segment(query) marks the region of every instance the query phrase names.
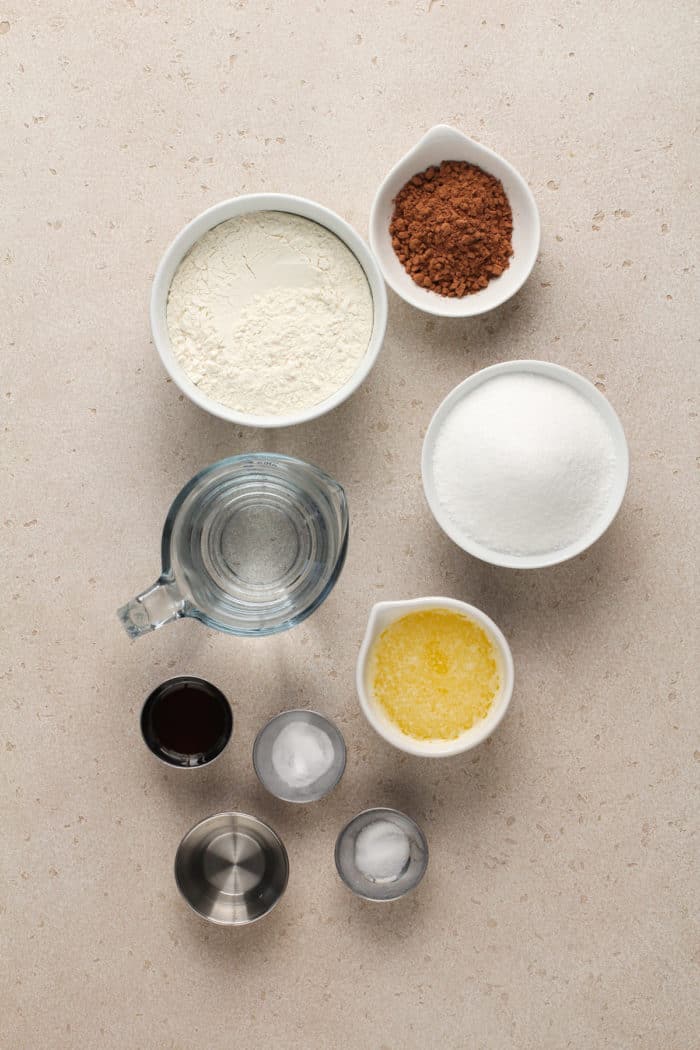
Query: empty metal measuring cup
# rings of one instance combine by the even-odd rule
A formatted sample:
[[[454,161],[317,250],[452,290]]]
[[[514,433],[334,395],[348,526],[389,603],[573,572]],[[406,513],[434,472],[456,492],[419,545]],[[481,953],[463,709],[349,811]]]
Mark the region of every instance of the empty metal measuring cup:
[[[183,898],[195,912],[208,921],[219,925],[232,926],[246,925],[259,919],[271,911],[284,893],[288,881],[289,865],[286,849],[277,834],[266,824],[254,816],[238,812],[225,812],[206,818],[192,828],[183,838],[177,851],[175,862],[175,879]]]
[[[349,521],[345,493],[339,483],[318,468],[300,460],[278,454],[254,453],[227,458],[201,471],[178,494],[167,516],[162,535],[162,573],[155,584],[117,611],[129,635],[134,638],[183,617],[192,617],[220,631],[243,636],[267,635],[289,629],[310,615],[327,597],[341,572],[346,553]]]

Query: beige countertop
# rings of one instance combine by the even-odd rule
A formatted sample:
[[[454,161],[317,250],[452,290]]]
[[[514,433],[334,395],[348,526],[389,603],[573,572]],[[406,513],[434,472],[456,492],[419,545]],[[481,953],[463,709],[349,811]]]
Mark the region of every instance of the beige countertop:
[[[135,0],[10,0],[0,10],[2,81],[2,512],[3,559],[0,910],[2,1050],[179,1050],[271,1046],[286,1050],[511,1050],[689,1050],[697,1039],[697,808],[691,795],[699,767],[694,583],[697,579],[697,377],[692,186],[698,164],[692,101],[698,90],[692,3],[558,3],[356,0],[354,4]],[[165,245],[191,216],[225,197],[258,190],[293,191],[336,209],[365,235],[373,192],[392,164],[434,123],[450,122],[506,156],[527,177],[541,210],[542,256],[520,296],[479,321],[449,322],[425,317],[391,296],[386,345],[369,380],[349,402],[316,423],[281,432],[242,431],[197,411],[168,380],[149,341],[149,282]],[[423,501],[419,473],[420,444],[433,409],[454,384],[483,365],[533,355],[575,368],[605,390],[625,425],[633,464],[628,496],[612,529],[587,555],[536,574],[493,569],[464,555],[437,529]],[[336,590],[316,616],[283,637],[239,642],[187,621],[131,644],[119,626],[114,609],[156,578],[162,520],[175,492],[197,469],[227,454],[254,449],[285,451],[318,462],[347,486],[352,518],[350,557]],[[401,756],[371,732],[360,713],[353,685],[354,662],[369,608],[378,599],[432,593],[466,598],[492,615],[511,641],[518,679],[510,713],[491,741],[466,757],[434,762]],[[195,820],[225,807],[248,809],[273,823],[289,847],[292,869],[288,892],[273,916],[248,930],[228,931],[199,923],[177,896],[171,869],[178,839]],[[350,751],[346,777],[331,798],[305,809],[274,802],[256,783],[250,759],[252,739],[265,718],[294,704],[318,707],[340,723]],[[199,775],[181,777],[157,765],[139,740],[139,706],[154,684],[179,671],[204,675],[226,690],[235,707],[235,738],[221,762]],[[336,878],[331,855],[337,830],[354,812],[375,803],[402,807],[424,826],[432,848],[429,872],[416,894],[392,906],[355,900]]]

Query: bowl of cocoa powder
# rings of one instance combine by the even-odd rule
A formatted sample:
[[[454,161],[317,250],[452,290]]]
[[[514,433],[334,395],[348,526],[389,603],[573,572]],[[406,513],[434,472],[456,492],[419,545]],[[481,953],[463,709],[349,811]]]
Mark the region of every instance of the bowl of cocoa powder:
[[[539,213],[533,196],[523,177],[504,158],[445,124],[432,128],[405,157],[394,166],[381,185],[374,200],[370,220],[370,243],[387,283],[403,299],[425,312],[441,316],[465,317],[480,315],[504,303],[522,287],[532,270],[538,254],[540,238]]]

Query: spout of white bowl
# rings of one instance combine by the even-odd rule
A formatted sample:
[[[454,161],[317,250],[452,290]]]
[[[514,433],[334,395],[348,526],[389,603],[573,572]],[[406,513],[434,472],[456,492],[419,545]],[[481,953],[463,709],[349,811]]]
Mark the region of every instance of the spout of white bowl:
[[[357,686],[361,696],[364,691],[364,680],[365,668],[371,647],[375,638],[390,624],[402,616],[423,606],[423,599],[407,599],[409,600],[386,601],[375,604],[370,611],[365,632],[358,656],[357,669]]]
[[[467,135],[447,124],[439,124],[434,126],[420,139],[415,148],[418,149],[427,146],[434,147],[444,153],[443,160],[453,159],[444,150],[449,150],[451,146],[459,146],[463,145],[465,141],[469,143],[473,141]]]
[[[391,623],[404,613],[410,611],[415,605],[415,600],[382,601],[374,605],[370,611],[364,638],[363,645],[368,644]]]

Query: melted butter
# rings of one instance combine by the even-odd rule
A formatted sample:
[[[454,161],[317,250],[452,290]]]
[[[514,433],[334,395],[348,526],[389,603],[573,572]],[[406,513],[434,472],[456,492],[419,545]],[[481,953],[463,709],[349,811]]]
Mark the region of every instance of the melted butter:
[[[482,627],[465,616],[450,609],[433,609],[408,614],[388,626],[376,639],[371,650],[368,665],[368,681],[372,693],[390,720],[405,734],[420,740],[450,740],[456,738],[486,716],[500,687],[500,676],[495,647]]]

